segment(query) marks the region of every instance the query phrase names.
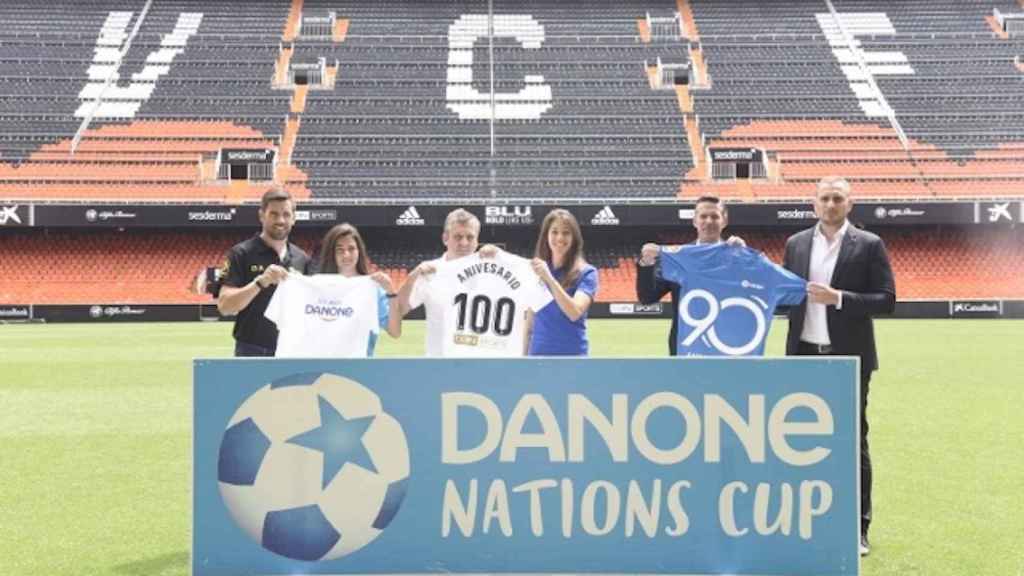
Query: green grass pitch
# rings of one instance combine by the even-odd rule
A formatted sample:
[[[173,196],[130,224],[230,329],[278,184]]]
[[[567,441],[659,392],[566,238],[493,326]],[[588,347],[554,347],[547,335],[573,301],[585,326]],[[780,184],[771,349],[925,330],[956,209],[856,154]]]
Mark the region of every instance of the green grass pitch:
[[[189,573],[190,520],[191,360],[197,357],[226,357],[232,352],[229,323],[188,324],[52,325],[0,325],[0,575],[184,575]],[[1024,576],[1024,321],[883,320],[877,323],[882,367],[873,380],[869,412],[875,472],[875,520],[872,530],[873,552],[862,564],[865,576]],[[603,320],[589,323],[594,356],[663,356],[668,322],[658,320]],[[379,356],[418,355],[422,350],[422,322],[408,322],[402,340],[382,339]],[[767,355],[781,355],[785,321],[775,321]]]

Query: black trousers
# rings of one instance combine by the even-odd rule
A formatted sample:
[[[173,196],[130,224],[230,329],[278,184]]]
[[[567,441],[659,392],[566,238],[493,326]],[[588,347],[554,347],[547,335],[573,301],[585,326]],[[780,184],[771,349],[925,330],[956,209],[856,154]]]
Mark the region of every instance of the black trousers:
[[[861,533],[867,535],[872,515],[872,467],[869,448],[868,435],[869,427],[867,415],[868,396],[872,371],[861,371],[860,401],[860,446],[861,450],[860,463],[861,515]],[[813,345],[800,342],[797,355],[804,356],[830,355],[834,352],[823,352]]]
[[[236,340],[235,349],[235,357],[273,357],[275,354],[275,350],[256,345],[243,342]]]

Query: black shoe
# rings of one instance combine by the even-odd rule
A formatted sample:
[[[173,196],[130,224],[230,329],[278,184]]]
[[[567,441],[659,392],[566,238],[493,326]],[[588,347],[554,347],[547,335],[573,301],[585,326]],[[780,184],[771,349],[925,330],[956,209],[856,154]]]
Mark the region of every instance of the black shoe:
[[[860,536],[859,549],[859,553],[861,557],[869,555],[870,551],[870,547],[868,539],[866,534],[862,533]]]

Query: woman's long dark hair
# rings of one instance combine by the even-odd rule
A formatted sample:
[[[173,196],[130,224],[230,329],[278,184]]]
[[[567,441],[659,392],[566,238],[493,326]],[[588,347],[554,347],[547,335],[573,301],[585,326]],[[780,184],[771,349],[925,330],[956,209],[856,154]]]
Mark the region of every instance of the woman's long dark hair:
[[[337,264],[335,252],[340,239],[347,237],[352,237],[356,243],[359,253],[356,265],[358,275],[369,275],[369,260],[365,244],[357,228],[348,223],[342,223],[331,228],[326,234],[320,246],[319,273],[328,274],[335,274],[340,273]]]
[[[562,267],[555,271],[563,274],[560,283],[567,292],[581,274],[586,262],[583,253],[584,244],[580,227],[577,220],[569,211],[562,209],[555,209],[548,213],[543,221],[535,249],[535,256],[553,265],[552,254],[548,239],[548,235],[551,228],[556,222],[564,223],[569,227],[573,240]]]

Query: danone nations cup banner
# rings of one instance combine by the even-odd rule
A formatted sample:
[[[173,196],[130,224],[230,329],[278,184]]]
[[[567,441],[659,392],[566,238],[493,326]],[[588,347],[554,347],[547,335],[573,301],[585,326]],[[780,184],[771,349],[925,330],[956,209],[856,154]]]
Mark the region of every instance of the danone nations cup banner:
[[[193,571],[196,576],[382,573],[628,573],[802,575],[858,575],[858,370],[855,359],[673,359],[359,360],[199,360],[195,361]]]

